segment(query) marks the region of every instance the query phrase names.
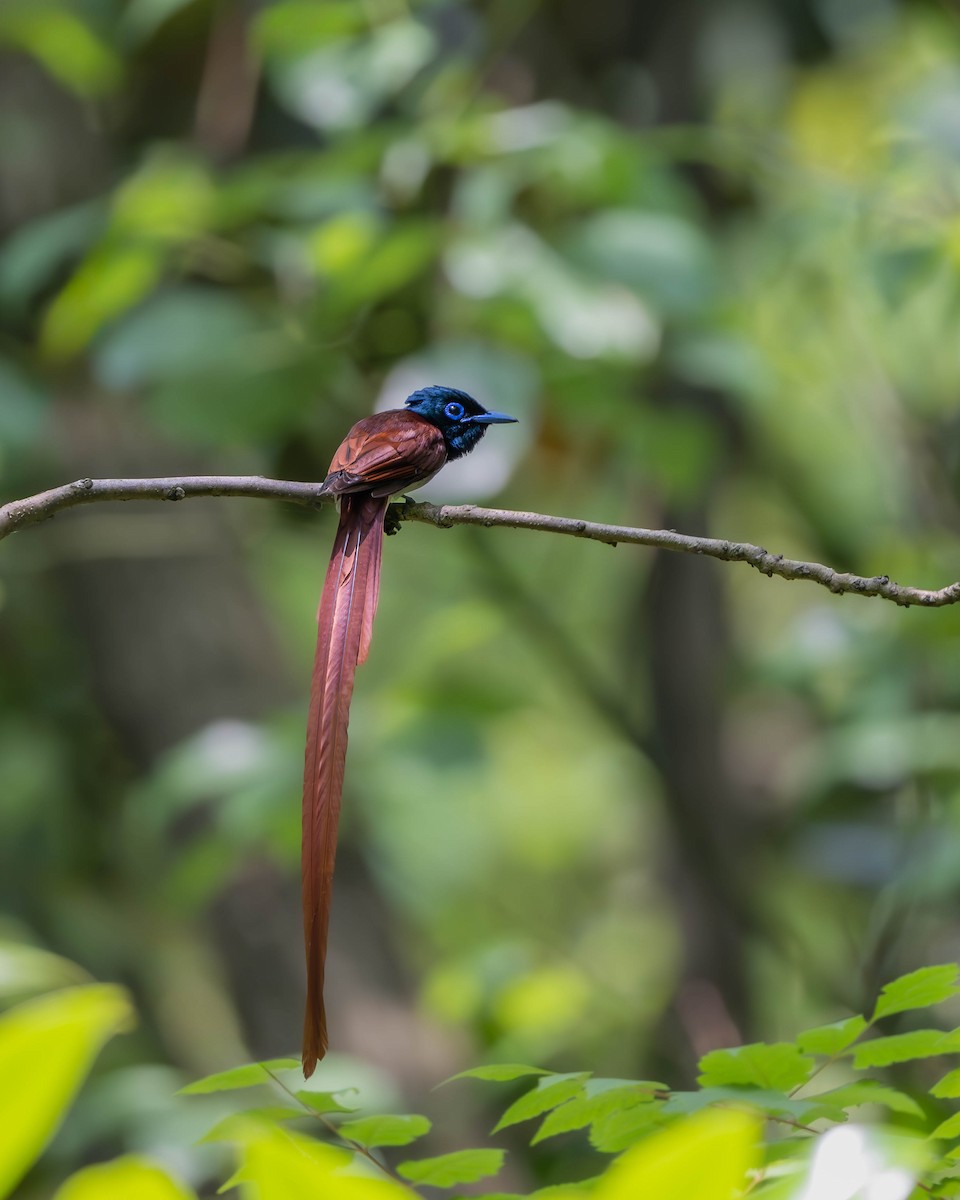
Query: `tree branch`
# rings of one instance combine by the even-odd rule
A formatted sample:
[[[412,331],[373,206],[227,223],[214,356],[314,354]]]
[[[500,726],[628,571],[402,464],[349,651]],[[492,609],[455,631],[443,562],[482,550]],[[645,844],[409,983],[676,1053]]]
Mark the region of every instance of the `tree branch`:
[[[724,561],[746,563],[766,575],[816,583],[836,594],[874,595],[902,606],[943,607],[960,602],[960,580],[934,591],[897,584],[887,576],[862,577],[837,571],[823,564],[790,559],[753,544],[686,535],[672,530],[654,530],[596,523],[550,515],[482,508],[471,505],[449,506],[407,500],[392,507],[396,519],[417,521],[444,528],[460,525],[522,529],[561,534],[600,542],[613,546],[624,543],[708,556]],[[0,506],[0,539],[74,506],[107,501],[148,500],[176,501],[202,496],[243,497],[280,500],[314,507],[324,502],[319,484],[276,480],[255,476],[192,476],[145,479],[84,479]]]

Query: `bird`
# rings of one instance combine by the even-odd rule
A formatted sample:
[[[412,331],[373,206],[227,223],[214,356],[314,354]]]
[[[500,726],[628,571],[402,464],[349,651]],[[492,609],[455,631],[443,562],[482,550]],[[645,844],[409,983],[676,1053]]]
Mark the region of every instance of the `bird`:
[[[319,495],[337,500],[339,523],[318,609],[318,632],[307,725],[302,814],[302,889],[307,985],[302,1052],[303,1075],[308,1079],[329,1046],[323,995],[326,951],[338,825],[344,777],[348,721],[356,667],[367,659],[378,601],[383,538],[390,497],[423,485],[447,463],[468,454],[482,439],[489,425],[516,422],[514,417],[486,409],[464,390],[432,385],[411,393],[402,407],[360,419],[347,434],[334,456]]]

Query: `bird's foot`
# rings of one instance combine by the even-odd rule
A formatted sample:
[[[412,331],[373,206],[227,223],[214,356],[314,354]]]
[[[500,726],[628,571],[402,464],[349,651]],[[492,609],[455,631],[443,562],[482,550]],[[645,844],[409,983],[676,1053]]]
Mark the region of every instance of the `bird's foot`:
[[[384,525],[384,532],[386,536],[393,536],[398,533],[405,518],[404,514],[407,508],[415,503],[409,496],[404,496],[402,500],[391,503],[387,510]]]

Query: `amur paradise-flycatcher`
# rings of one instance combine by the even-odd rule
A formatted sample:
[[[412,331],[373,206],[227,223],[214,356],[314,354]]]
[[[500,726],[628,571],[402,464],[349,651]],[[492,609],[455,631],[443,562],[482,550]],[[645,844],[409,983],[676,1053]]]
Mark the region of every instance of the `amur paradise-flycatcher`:
[[[327,1050],[328,1040],[323,994],[325,962],[338,825],[344,777],[349,712],[356,667],[367,658],[378,599],[385,518],[391,497],[426,483],[448,462],[469,453],[481,440],[489,425],[514,422],[516,418],[487,410],[468,394],[453,388],[433,386],[412,393],[402,409],[383,412],[361,420],[353,426],[335,454],[320,494],[336,498],[340,519],[318,611],[318,633],[308,720],[302,811],[302,890],[307,974],[307,991],[302,1054],[304,1076],[309,1077]]]

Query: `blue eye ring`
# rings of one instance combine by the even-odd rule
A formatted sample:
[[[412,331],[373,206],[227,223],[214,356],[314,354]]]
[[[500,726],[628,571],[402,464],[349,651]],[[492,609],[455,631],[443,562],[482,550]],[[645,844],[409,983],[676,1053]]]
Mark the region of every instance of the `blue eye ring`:
[[[458,402],[454,401],[447,404],[444,409],[444,413],[450,420],[459,420],[463,417],[465,410],[463,405]]]

